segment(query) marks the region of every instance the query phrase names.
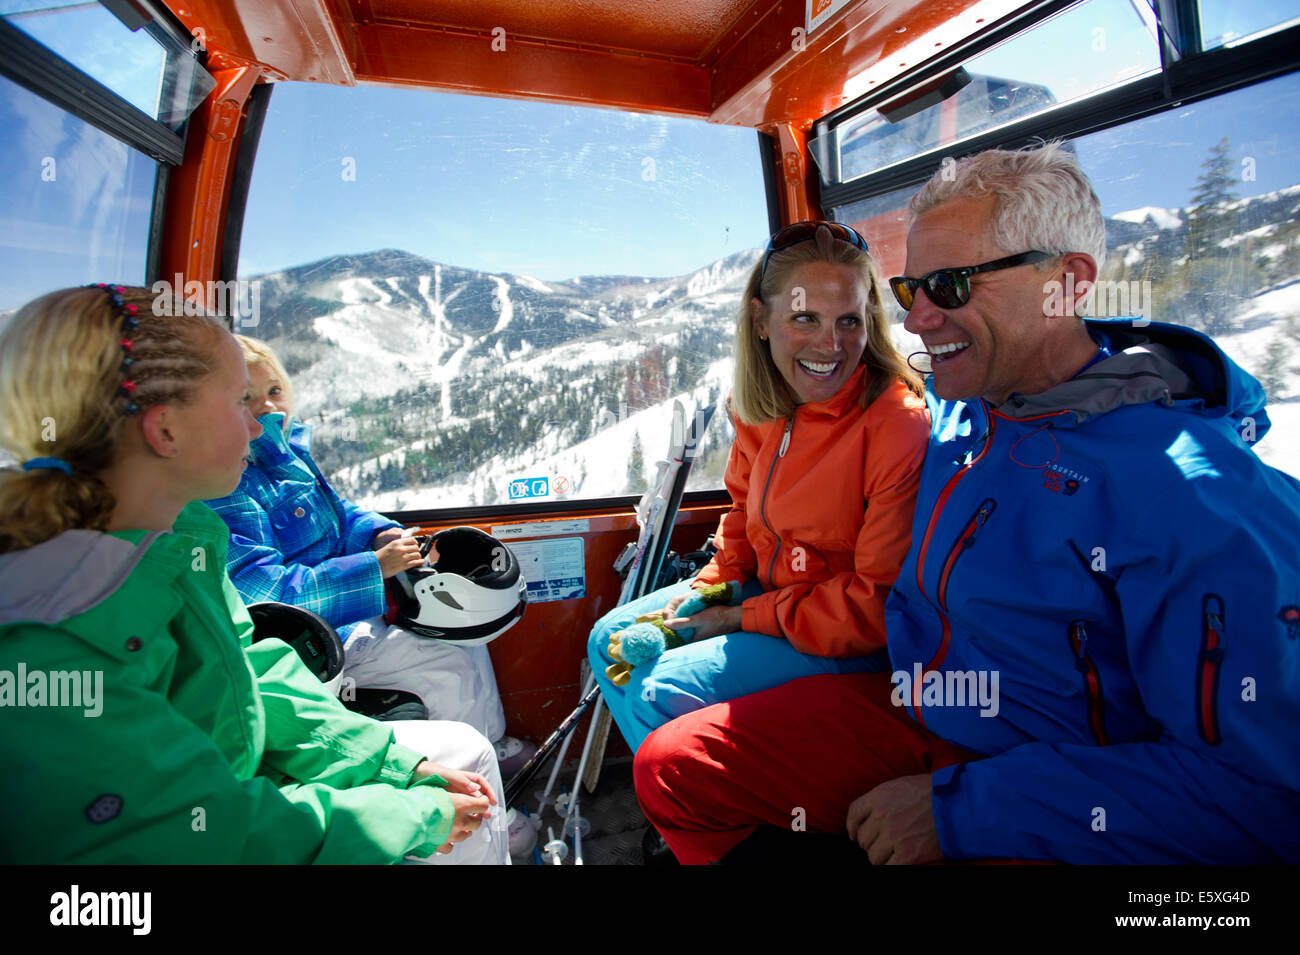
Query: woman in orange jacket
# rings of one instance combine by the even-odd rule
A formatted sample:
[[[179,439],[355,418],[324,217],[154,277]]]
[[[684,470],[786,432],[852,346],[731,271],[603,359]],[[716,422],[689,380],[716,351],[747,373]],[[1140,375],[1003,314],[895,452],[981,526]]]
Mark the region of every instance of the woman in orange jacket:
[[[696,709],[820,673],[886,669],[884,603],[909,547],[913,507],[930,427],[920,380],[892,344],[877,271],[860,234],[842,224],[802,222],[778,231],[750,277],[735,334],[735,377],[731,400],[736,433],[724,479],[733,502],[714,539],[719,551],[693,581],[675,584],[610,611],[592,630],[588,653],[607,704],[633,752],[657,726]],[[606,677],[610,635],[630,625],[638,615],[661,609],[672,630],[694,629],[692,641],[632,670],[626,686],[616,687]],[[737,583],[741,601],[678,618],[675,609],[693,590],[724,581]]]

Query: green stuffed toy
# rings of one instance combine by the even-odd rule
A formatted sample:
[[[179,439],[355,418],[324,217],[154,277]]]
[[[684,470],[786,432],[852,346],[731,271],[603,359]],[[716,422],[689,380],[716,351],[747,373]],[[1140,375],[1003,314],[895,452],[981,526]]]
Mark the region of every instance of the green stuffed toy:
[[[666,651],[693,641],[694,628],[688,627],[675,631],[664,625],[664,612],[659,610],[638,617],[632,626],[610,635],[609,654],[616,662],[606,669],[606,676],[616,686],[624,686],[630,681],[631,668],[653,662]],[[723,582],[696,590],[677,607],[676,618],[689,617],[709,607],[740,605],[740,583]]]

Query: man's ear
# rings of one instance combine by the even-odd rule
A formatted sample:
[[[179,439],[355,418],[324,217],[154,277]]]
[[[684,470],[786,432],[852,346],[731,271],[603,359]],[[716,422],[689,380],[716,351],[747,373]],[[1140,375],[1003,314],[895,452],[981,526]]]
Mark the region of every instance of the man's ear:
[[[766,310],[761,300],[757,298],[750,298],[749,311],[751,323],[756,333],[760,339],[765,339],[768,335],[766,317]]]
[[[147,446],[157,455],[163,457],[170,457],[174,455],[176,446],[176,437],[173,433],[175,424],[174,416],[165,404],[151,406],[142,412],[140,418],[141,433]]]
[[[1092,300],[1098,273],[1098,268],[1095,260],[1091,255],[1076,252],[1064,254],[1061,266],[1063,289],[1067,292],[1073,290],[1072,301],[1065,303],[1067,308],[1066,314],[1081,316],[1085,315]]]

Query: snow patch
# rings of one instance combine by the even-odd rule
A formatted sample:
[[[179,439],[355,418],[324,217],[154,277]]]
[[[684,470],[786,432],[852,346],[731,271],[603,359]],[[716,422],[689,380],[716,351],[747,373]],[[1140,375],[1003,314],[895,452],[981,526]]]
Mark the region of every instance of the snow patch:
[[[1115,214],[1109,217],[1117,220],[1141,224],[1149,219],[1161,230],[1178,228],[1184,223],[1177,211],[1155,207],[1144,207]]]

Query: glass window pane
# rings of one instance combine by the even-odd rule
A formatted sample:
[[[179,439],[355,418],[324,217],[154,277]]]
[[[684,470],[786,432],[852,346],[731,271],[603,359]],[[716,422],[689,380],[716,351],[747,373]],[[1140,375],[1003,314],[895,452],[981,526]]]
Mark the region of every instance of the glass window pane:
[[[1203,50],[1233,44],[1260,32],[1294,25],[1300,21],[1300,5],[1294,0],[1244,0],[1233,2],[1201,0],[1198,4]]]
[[[1126,0],[1089,0],[964,63],[971,82],[944,100],[892,125],[874,109],[855,117],[832,131],[830,141],[814,148],[826,181],[849,181],[942,146],[947,146],[999,126],[1158,71],[1161,63],[1153,32],[1154,21],[1139,14],[1138,6]],[[830,150],[838,150],[838,167],[829,167],[822,157]]]
[[[1273,429],[1255,449],[1265,461],[1300,477],[1300,327],[1300,133],[1293,124],[1279,124],[1276,117],[1300,115],[1300,74],[1293,74],[1076,140],[1075,148],[1102,201],[1110,247],[1096,304],[1101,314],[1142,314],[1154,320],[1189,325],[1207,332],[1237,362],[1266,386]]]
[[[0,78],[0,135],[8,145],[0,156],[0,179],[6,184],[0,227],[0,309],[12,309],[41,294],[62,287],[99,282],[143,284],[157,163],[5,78]]]
[[[1096,312],[1104,316],[1140,315],[1152,320],[1192,326],[1209,333],[1231,358],[1261,381],[1268,393],[1272,430],[1255,449],[1265,461],[1300,478],[1300,157],[1300,128],[1276,122],[1277,117],[1300,115],[1300,74],[1293,74],[1075,140],[1072,145],[1100,198],[1107,225],[1108,255],[1097,291]],[[835,209],[835,218],[856,224],[882,260],[886,276],[901,273],[905,257],[903,226],[910,189]],[[899,328],[895,337],[904,353],[919,350],[919,342]]]
[[[189,50],[153,25],[132,31],[100,4],[55,2],[48,0],[0,0],[0,16],[153,118],[177,130],[192,110],[215,85],[214,79],[202,69]]]
[[[640,492],[668,447],[672,401],[678,397],[689,410],[722,400],[731,383],[731,340],[745,280],[767,238],[766,201],[754,131],[680,119],[407,90],[279,84],[271,100],[251,186],[241,246],[240,277],[260,282],[260,321],[245,332],[266,339],[283,354],[298,396],[298,415],[317,429],[313,452],[340,491],[367,507],[394,510],[604,497]],[[713,441],[728,450],[723,417],[714,416],[692,489],[709,473],[721,487]]]

